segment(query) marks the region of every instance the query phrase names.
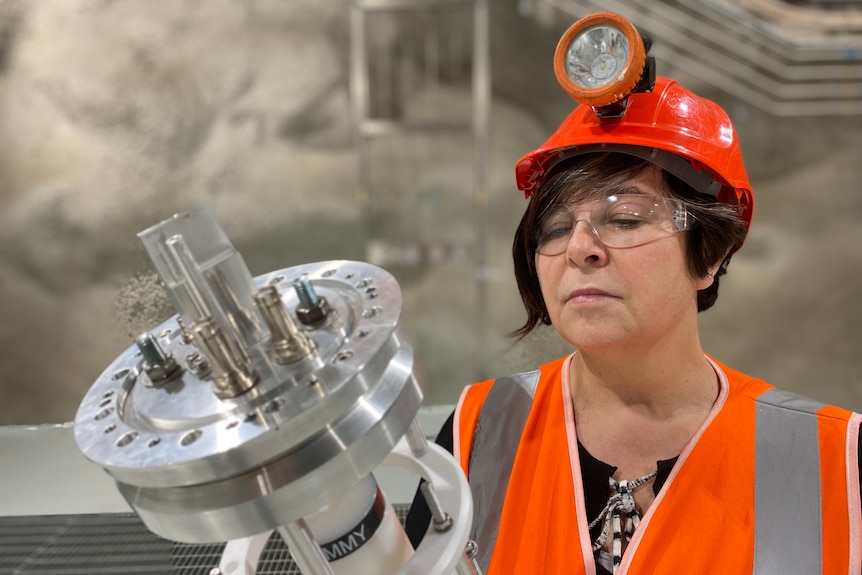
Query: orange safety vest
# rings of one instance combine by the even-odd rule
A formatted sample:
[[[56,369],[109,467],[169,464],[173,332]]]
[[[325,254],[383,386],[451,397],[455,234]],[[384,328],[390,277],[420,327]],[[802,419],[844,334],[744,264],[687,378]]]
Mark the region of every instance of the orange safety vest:
[[[698,573],[807,575],[860,574],[862,569],[862,502],[860,498],[858,443],[861,415],[791,394],[711,361],[720,379],[720,393],[709,415],[684,450],[624,552],[618,575]],[[454,453],[469,479],[474,498],[474,538],[479,548],[479,562],[485,574],[595,575],[596,571],[587,522],[569,379],[570,356],[542,366],[539,370],[466,387],[457,406],[454,429]]]

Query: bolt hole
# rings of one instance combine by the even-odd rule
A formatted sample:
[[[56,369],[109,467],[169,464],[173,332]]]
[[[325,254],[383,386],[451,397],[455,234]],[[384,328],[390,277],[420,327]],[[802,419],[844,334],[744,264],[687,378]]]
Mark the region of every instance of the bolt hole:
[[[278,284],[285,280],[285,276],[283,275],[278,275],[274,277],[268,282],[270,286],[273,286]]]
[[[327,270],[322,273],[322,277],[326,278],[329,277],[330,277],[336,273],[336,270],[332,269],[328,269],[330,270]]]
[[[378,293],[377,295],[376,291],[368,291],[367,293],[368,299],[374,299],[378,297]]]
[[[378,306],[374,306],[374,307],[367,309],[362,312],[362,318],[370,318],[375,316],[379,314],[383,311],[382,307]]]
[[[114,412],[114,408],[113,407],[109,407],[105,409],[96,414],[95,419],[96,421],[101,420],[107,417],[113,413]]]
[[[113,401],[113,400],[109,398],[104,400],[100,403],[99,407],[105,407],[111,404]]]
[[[113,396],[115,392],[114,390],[110,390],[103,394],[103,398],[113,397],[111,396]]]
[[[337,355],[335,359],[337,362],[341,362],[346,361],[352,358],[354,354],[351,350],[346,350],[341,352]]]
[[[270,401],[264,408],[265,413],[272,413],[277,411],[283,406],[284,400],[280,398]]]
[[[138,432],[132,431],[133,432],[128,432],[123,435],[118,439],[116,443],[117,447],[123,447],[128,445],[135,440],[138,436]]]
[[[229,430],[234,428],[238,426],[240,422],[237,420],[232,420],[226,425],[225,429]]]
[[[369,335],[370,331],[366,329],[362,329],[358,332],[357,337],[361,338],[365,337]]]
[[[116,424],[112,423],[105,427],[104,432],[106,434],[110,433],[116,429]]]
[[[319,379],[315,376],[311,376],[309,379],[308,384],[308,386],[313,386],[319,383]]]
[[[351,279],[356,276],[355,275],[353,272],[351,272],[345,275],[346,280],[347,279]]]
[[[251,411],[253,412],[248,412],[245,417],[245,421],[248,422],[252,422],[258,419],[258,415],[257,412]]]
[[[124,368],[114,373],[111,379],[115,381],[120,379],[124,377],[129,374],[130,370],[126,368]]]
[[[147,444],[149,448],[155,447],[157,445],[161,443],[161,438],[156,437],[156,438],[151,439]]]
[[[180,445],[184,447],[191,445],[197,441],[201,437],[203,433],[201,430],[193,430],[182,437],[180,441]]]

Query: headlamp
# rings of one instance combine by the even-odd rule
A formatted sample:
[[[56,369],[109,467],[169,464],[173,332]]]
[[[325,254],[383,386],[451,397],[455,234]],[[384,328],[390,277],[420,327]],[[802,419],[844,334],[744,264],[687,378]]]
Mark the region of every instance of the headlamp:
[[[632,23],[622,16],[611,12],[602,12],[589,15],[575,22],[561,37],[555,52],[554,68],[557,79],[564,91],[577,101],[594,108],[599,116],[619,116],[624,114],[628,96],[634,92],[651,90],[655,82],[655,69],[654,60],[646,55],[648,48],[644,39]]]

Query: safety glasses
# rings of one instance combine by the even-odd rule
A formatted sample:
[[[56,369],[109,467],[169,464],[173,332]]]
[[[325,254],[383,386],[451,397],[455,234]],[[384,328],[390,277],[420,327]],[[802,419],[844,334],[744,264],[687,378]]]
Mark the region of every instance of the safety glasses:
[[[612,248],[630,248],[648,243],[688,229],[688,212],[681,200],[638,194],[617,194],[599,200],[555,207],[540,222],[537,240],[537,253],[553,256],[565,252],[578,223],[583,221],[603,245]]]

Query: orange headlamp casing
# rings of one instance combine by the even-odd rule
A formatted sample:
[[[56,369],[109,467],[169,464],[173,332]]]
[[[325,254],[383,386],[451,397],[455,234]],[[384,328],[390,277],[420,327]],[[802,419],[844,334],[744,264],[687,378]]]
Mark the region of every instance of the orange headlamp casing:
[[[565,32],[558,43],[554,57],[554,70],[558,82],[565,92],[577,101],[595,107],[605,106],[617,102],[632,92],[639,81],[645,65],[646,55],[642,38],[633,24],[621,15],[609,12],[599,12],[587,16],[579,20]],[[610,26],[625,35],[629,52],[626,62],[621,69],[615,71],[615,77],[613,81],[591,88],[578,85],[568,75],[566,68],[566,53],[571,42],[579,35],[595,26]]]

